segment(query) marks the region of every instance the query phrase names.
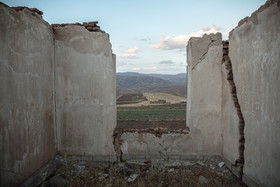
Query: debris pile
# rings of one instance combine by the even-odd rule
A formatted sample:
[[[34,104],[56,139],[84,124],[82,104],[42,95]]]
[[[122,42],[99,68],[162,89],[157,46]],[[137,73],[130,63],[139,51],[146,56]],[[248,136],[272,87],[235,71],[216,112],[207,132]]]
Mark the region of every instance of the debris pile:
[[[28,183],[24,183],[23,186],[28,186],[32,185],[41,186],[132,186],[195,186],[199,186],[203,185],[210,186],[238,186],[238,180],[224,165],[222,166],[220,159],[181,161],[156,159],[158,160],[129,160],[121,163],[89,162],[78,160],[73,160],[58,155],[45,167],[44,171],[41,171],[37,178],[33,176],[33,182],[31,177]]]

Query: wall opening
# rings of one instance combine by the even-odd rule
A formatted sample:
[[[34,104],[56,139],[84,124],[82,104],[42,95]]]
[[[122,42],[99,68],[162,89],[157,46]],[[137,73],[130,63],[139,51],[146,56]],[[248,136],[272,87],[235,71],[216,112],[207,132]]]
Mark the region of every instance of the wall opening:
[[[186,73],[174,75],[150,75],[140,74],[134,75],[130,73],[117,73],[116,83],[117,97],[116,95],[117,113],[117,126],[114,135],[114,140],[115,150],[118,156],[118,160],[121,161],[122,157],[122,152],[120,147],[122,143],[122,136],[124,133],[137,134],[152,134],[155,138],[159,138],[164,134],[188,134],[189,130],[186,124]],[[165,81],[171,83],[164,87],[158,86],[161,80],[163,82]],[[176,79],[180,79],[180,83],[172,82],[164,79]],[[127,89],[133,83],[134,88]],[[153,87],[150,85],[156,85]]]
[[[162,130],[177,131],[189,129],[186,126],[186,90],[187,80],[186,73],[179,73],[175,75],[157,74],[149,74],[129,72],[123,73],[116,72],[116,88],[117,120],[117,128],[123,130],[128,130],[133,131],[133,129],[138,130],[146,130],[150,129],[161,128]],[[154,133],[152,129],[151,133]]]

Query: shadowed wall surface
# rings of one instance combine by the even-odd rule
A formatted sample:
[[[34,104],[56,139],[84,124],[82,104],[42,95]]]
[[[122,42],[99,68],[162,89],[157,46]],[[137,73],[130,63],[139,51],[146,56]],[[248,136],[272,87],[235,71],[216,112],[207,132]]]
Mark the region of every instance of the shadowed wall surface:
[[[0,174],[1,187],[6,185],[13,186],[21,182],[36,170],[49,161],[56,152],[55,147],[54,114],[53,85],[54,50],[53,35],[51,27],[38,14],[26,9],[19,12],[0,4],[0,102]],[[44,45],[41,44],[44,40]]]
[[[55,39],[56,82],[57,102],[58,147],[59,152],[74,155],[115,155],[113,143],[113,133],[116,126],[116,102],[115,63],[115,58],[112,54],[111,45],[109,39],[109,35],[103,32],[90,32],[83,27],[75,25],[70,25],[63,27],[54,27]]]

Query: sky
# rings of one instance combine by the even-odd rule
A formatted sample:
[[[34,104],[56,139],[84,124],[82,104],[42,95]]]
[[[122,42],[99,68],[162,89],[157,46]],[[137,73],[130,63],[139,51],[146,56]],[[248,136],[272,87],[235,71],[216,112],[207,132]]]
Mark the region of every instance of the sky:
[[[244,17],[249,16],[263,4],[265,0],[182,0],[79,0],[2,0],[2,2],[10,6],[26,6],[32,8],[37,8],[44,12],[43,17],[49,24],[60,23],[69,23],[98,21],[102,29],[110,35],[110,39],[113,51],[117,56],[117,72],[129,72],[170,74],[186,73],[186,46],[190,37],[199,37],[205,34],[220,32],[223,34],[223,39],[227,39],[228,34],[238,23]]]

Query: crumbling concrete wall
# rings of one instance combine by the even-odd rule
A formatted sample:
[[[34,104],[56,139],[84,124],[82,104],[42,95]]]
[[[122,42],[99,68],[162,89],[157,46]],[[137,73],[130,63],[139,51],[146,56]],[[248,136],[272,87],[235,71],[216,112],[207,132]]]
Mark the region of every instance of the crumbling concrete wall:
[[[222,58],[222,36],[220,32],[216,34],[206,35],[200,38],[195,37],[190,39],[187,46],[188,79],[187,108],[187,124],[190,129],[190,135],[193,142],[197,146],[195,146],[197,154],[221,154],[222,150],[221,124],[222,116],[221,117],[222,109],[222,70],[221,64]]]
[[[62,153],[73,155],[101,155],[112,156],[116,159],[113,143],[113,133],[116,126],[116,98],[115,94],[116,90],[115,75],[115,57],[112,55],[111,44],[109,40],[109,35],[103,32],[89,32],[85,27],[77,25],[62,26],[54,27],[55,39],[55,56],[56,78],[56,111],[58,130],[58,150]]]
[[[280,65],[279,61],[280,57],[280,12],[279,1],[269,1],[257,11],[252,14],[250,18],[246,18],[240,22],[238,26],[231,33],[229,39],[229,54],[233,67],[233,71],[238,97],[245,122],[245,157],[244,174],[249,178],[262,185],[273,186],[280,186],[280,180],[279,176],[280,166],[280,135],[280,88],[279,84],[280,76]]]
[[[86,155],[95,156],[93,160],[99,159],[112,161],[116,160],[113,142],[113,133],[116,126],[116,101],[115,64],[116,59],[112,52],[108,34],[100,30],[96,22],[79,24],[51,26],[41,18],[42,12],[36,9],[30,9],[26,7],[20,7],[12,8],[0,3],[0,114],[0,176],[1,186],[13,186],[17,185],[50,160],[57,151],[72,155]],[[104,159],[105,155],[109,159]]]
[[[141,132],[139,129],[139,132],[126,132],[121,135],[121,143],[120,147],[122,152],[122,158],[123,160],[131,158],[156,158],[160,159],[165,158],[174,158],[172,159],[186,158],[185,155],[196,155],[194,148],[193,142],[192,142],[188,133],[175,133],[173,132],[161,134],[160,136],[147,132]]]
[[[28,9],[24,9],[17,11],[0,3],[0,186],[14,186],[18,184],[51,159],[55,152],[54,117],[53,113],[54,107],[53,93],[54,61],[54,56],[53,33],[51,27],[42,19],[40,15]]]
[[[189,129],[188,133],[171,132],[162,134],[160,137],[154,135],[148,132],[126,132],[121,135],[121,149],[123,156],[128,155],[146,155],[150,157],[158,157],[159,153],[163,153],[168,156],[174,158],[191,158],[192,156],[196,156],[222,155],[222,129],[221,125],[222,117],[222,60],[223,54],[222,37],[221,33],[217,33],[217,34],[205,35],[201,38],[191,38],[187,46],[188,60],[188,74],[187,125]]]
[[[209,45],[210,41],[206,42],[206,36],[201,38],[191,39],[188,45],[188,92],[187,115],[187,123],[190,128],[190,135],[193,140],[198,140],[197,135],[193,132],[198,131],[204,140],[211,143],[216,140],[217,144],[221,149],[221,154],[230,164],[226,165],[235,169],[232,165],[241,164],[241,175],[243,172],[243,181],[250,185],[280,186],[280,181],[278,176],[280,169],[280,163],[278,160],[280,156],[280,139],[278,135],[280,132],[280,119],[279,115],[280,107],[280,88],[279,84],[280,76],[280,66],[279,62],[280,56],[280,14],[279,1],[267,1],[265,5],[252,14],[250,18],[246,18],[240,22],[238,26],[230,33],[229,42],[229,56],[227,53],[227,44],[220,48],[216,47],[216,52]],[[204,61],[205,54],[211,54],[212,62],[217,62],[217,69]],[[214,137],[209,133],[212,131],[217,131]],[[212,129],[208,128],[210,124],[214,124]],[[214,111],[217,115],[209,115]],[[207,131],[210,136],[205,138]],[[245,134],[245,150],[244,147],[244,132]],[[208,143],[203,149],[208,149]]]

